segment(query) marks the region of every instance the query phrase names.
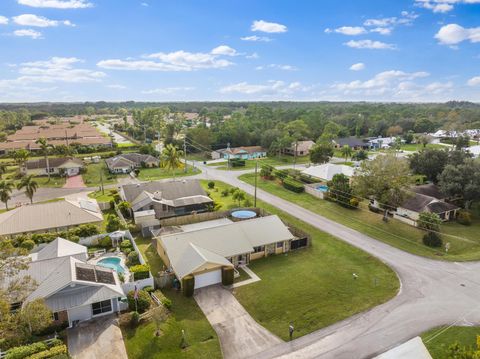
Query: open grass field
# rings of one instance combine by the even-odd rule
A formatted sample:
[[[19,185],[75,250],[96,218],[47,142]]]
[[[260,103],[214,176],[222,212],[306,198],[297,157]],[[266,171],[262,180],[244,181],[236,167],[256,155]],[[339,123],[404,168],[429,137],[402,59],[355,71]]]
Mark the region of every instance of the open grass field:
[[[382,215],[370,212],[363,202],[359,209],[354,210],[345,208],[329,201],[321,200],[306,193],[297,194],[285,189],[275,181],[269,181],[258,178],[258,187],[279,197],[301,206],[309,210],[361,232],[374,238],[411,253],[432,258],[456,261],[471,260],[476,260],[480,259],[480,217],[476,211],[471,226],[464,226],[454,222],[443,224],[441,230],[444,234],[443,240],[450,243],[450,248],[448,254],[442,249],[433,249],[424,245],[421,240],[425,232],[421,230],[403,223],[397,220],[391,219],[386,224],[382,219]],[[249,184],[254,184],[254,174],[245,174],[239,178]]]
[[[399,283],[395,273],[382,263],[371,256],[261,201],[256,204],[273,214],[277,214],[285,221],[309,233],[312,237],[312,247],[251,262],[249,266],[262,280],[258,282],[237,288],[234,293],[237,298],[255,320],[283,339],[288,339],[288,326],[290,321],[294,322],[297,336],[304,335],[382,303],[393,297],[398,291]],[[232,187],[216,180],[215,185],[218,191],[209,191],[215,202],[222,204],[222,210],[239,206],[230,196],[221,197],[221,190]],[[357,273],[358,279],[354,281],[352,273]],[[201,183],[207,188],[207,181]],[[253,197],[247,196],[251,202]]]
[[[267,164],[275,167],[280,166],[291,165],[294,161],[294,156],[289,156],[284,155],[280,156],[275,156],[264,158],[258,159],[258,168],[260,169],[261,165]],[[220,163],[214,163],[208,165],[216,168],[220,170],[246,170],[255,168],[256,160],[245,160],[245,167],[227,168],[226,161],[224,164]],[[305,156],[296,158],[296,163],[299,164],[309,163],[310,161],[309,156]]]
[[[462,347],[470,347],[473,349],[477,349],[477,335],[480,335],[480,327],[461,327],[455,326],[447,329],[443,328],[435,328],[422,334],[421,337],[423,341],[430,353],[433,359],[451,359],[448,349],[453,343],[457,342]]]
[[[138,176],[138,180],[145,181],[156,180],[168,178],[179,177],[192,176],[201,172],[197,169],[193,169],[191,165],[187,167],[187,172],[185,172],[183,168],[179,168],[172,172],[163,168],[158,167],[152,168],[146,168],[140,169],[140,172]]]
[[[126,327],[122,328],[125,345],[129,359],[146,359],[150,358],[175,359],[179,358],[190,359],[218,359],[222,358],[219,342],[215,332],[198,306],[193,298],[187,298],[180,293],[173,290],[162,290],[163,294],[173,302],[170,314],[166,321],[161,324],[161,334],[158,338],[154,334],[156,330],[155,324],[151,321],[142,324],[134,329]],[[182,330],[184,330],[186,341],[188,346],[184,349],[180,348],[182,340]]]
[[[401,150],[406,151],[420,151],[424,148],[433,149],[446,149],[449,147],[439,144],[427,144],[425,147],[421,144],[417,144],[411,143],[409,144],[402,144],[400,148]]]

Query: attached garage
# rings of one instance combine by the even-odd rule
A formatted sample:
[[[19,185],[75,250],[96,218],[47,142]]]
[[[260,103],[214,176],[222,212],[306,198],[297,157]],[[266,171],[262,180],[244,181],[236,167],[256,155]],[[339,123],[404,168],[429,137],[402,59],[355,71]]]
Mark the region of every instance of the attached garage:
[[[210,285],[217,284],[222,282],[222,273],[221,269],[217,269],[219,270],[215,270],[200,274],[194,275],[195,279],[195,284],[194,289],[205,287]]]

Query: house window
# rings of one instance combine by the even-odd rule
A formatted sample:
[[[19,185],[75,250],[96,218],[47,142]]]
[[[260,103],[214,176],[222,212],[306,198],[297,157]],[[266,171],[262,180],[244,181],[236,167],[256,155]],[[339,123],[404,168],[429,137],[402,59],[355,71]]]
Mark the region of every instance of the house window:
[[[262,252],[266,249],[263,249],[266,247],[262,246],[257,246],[259,247],[254,247],[254,253]]]
[[[283,248],[283,242],[277,242],[276,247],[279,248]]]
[[[57,312],[53,312],[53,319],[54,321],[58,321],[59,319],[59,313]]]
[[[167,211],[167,205],[163,204],[162,205],[162,209],[164,212]]]
[[[92,312],[94,316],[99,314],[111,312],[112,310],[111,300],[105,300],[107,301],[103,301],[95,303],[92,304]]]
[[[22,302],[17,302],[15,303],[11,303],[10,306],[10,312],[13,313],[17,312],[20,308],[21,310]]]

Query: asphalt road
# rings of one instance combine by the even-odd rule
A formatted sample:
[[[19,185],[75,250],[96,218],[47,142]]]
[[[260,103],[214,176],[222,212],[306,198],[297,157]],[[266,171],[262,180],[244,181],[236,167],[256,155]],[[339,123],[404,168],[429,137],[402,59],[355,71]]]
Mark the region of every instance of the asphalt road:
[[[453,324],[461,325],[480,324],[480,262],[452,263],[432,260],[410,254],[385,244],[344,226],[261,190],[257,190],[258,198],[282,210],[375,256],[395,270],[401,282],[400,292],[395,298],[384,304],[323,329],[289,342],[279,344],[255,356],[255,358],[370,358],[398,345],[423,332],[437,326]],[[216,170],[210,167],[204,175],[209,179],[217,179],[238,187],[253,195],[253,187],[240,181],[237,177],[244,172]]]

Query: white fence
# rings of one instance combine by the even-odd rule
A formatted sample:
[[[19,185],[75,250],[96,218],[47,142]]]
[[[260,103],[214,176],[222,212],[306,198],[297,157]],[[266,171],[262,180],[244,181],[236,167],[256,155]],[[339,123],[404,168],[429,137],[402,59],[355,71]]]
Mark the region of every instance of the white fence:
[[[122,288],[123,290],[126,294],[131,291],[135,289],[135,285],[139,289],[141,289],[147,286],[151,286],[154,287],[154,279],[150,273],[150,277],[140,280],[124,283],[122,284]]]

